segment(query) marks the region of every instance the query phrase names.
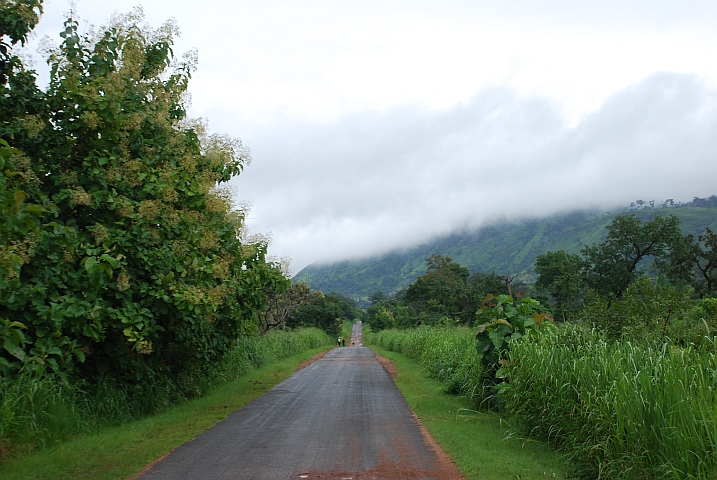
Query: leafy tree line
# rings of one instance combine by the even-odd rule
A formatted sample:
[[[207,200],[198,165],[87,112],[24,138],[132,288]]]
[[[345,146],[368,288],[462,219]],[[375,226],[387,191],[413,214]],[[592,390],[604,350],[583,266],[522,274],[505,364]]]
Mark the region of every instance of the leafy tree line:
[[[427,273],[421,276],[404,291],[389,297],[378,291],[370,299],[372,304],[367,310],[367,322],[374,331],[393,328],[407,328],[423,325],[459,325],[476,326],[476,347],[485,371],[487,385],[499,383],[499,361],[506,357],[511,342],[536,329],[553,317],[549,312],[558,312],[563,320],[572,320],[598,329],[608,338],[667,341],[677,345],[699,345],[717,326],[717,307],[712,297],[715,292],[715,266],[717,262],[714,251],[717,237],[708,227],[701,236],[683,235],[676,216],[658,216],[644,221],[633,214],[615,217],[608,227],[604,241],[583,247],[581,255],[558,251],[539,255],[534,268],[539,275],[536,285],[515,284],[510,277],[481,273],[470,274],[469,270],[448,257],[436,255],[427,258]],[[533,291],[535,298],[525,297],[524,291]]]
[[[707,198],[693,197],[693,201],[684,203],[678,201],[678,202],[671,198],[667,199],[660,204],[656,204],[655,200],[646,201],[642,200],[638,200],[630,204],[629,210],[642,210],[640,209],[653,210],[666,208],[695,207],[712,208],[717,207],[717,195],[712,195]]]
[[[699,298],[715,295],[717,288],[717,235],[707,227],[702,235],[682,235],[679,218],[671,215],[667,217],[655,216],[652,220],[644,221],[633,215],[617,216],[608,227],[605,241],[583,247],[580,254],[572,254],[561,250],[538,255],[534,268],[539,277],[535,285],[550,295],[554,308],[569,317],[582,305],[588,291],[609,301],[620,299],[632,284],[649,272],[678,289],[689,288]]]
[[[370,297],[371,306],[367,308],[367,321],[375,332],[387,328],[407,328],[420,325],[453,324],[471,325],[475,322],[476,314],[487,294],[509,294],[512,289],[520,290],[526,285],[513,283],[511,278],[493,273],[470,273],[468,268],[456,262],[450,257],[435,254],[425,259],[428,265],[426,274],[420,276],[407,289],[387,298],[380,290]]]
[[[61,33],[62,43],[48,52],[50,83],[44,90],[37,87],[35,71],[26,67],[15,52],[35,26],[42,11],[42,0],[13,0],[0,5],[0,293],[0,374],[7,379],[24,369],[96,379],[108,376],[130,383],[162,378],[172,380],[201,371],[207,363],[219,360],[241,336],[257,330],[258,314],[267,307],[267,291],[283,292],[290,284],[277,265],[266,260],[266,243],[244,241],[244,215],[221,185],[240,173],[251,157],[238,139],[208,134],[203,124],[186,118],[186,90],[197,59],[191,54],[177,59],[172,48],[177,29],[170,21],[155,30],[144,26],[141,10],[114,17],[107,26],[83,35],[76,19],[68,18]]]
[[[333,338],[340,334],[343,324],[361,320],[366,317],[366,312],[358,308],[355,300],[335,292],[325,293],[319,290],[311,291],[309,285],[299,282],[294,282],[286,291],[274,291],[269,294],[268,305],[266,309],[259,313],[260,327],[264,332],[275,329],[306,327],[314,327],[323,330]]]

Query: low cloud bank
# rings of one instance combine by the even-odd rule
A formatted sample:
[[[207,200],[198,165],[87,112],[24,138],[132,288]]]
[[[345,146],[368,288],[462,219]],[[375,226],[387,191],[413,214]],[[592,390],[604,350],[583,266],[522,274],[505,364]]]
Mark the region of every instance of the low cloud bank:
[[[347,116],[327,125],[278,120],[269,127],[244,132],[243,139],[252,149],[254,162],[236,181],[238,195],[254,204],[248,224],[253,231],[273,232],[272,254],[293,257],[296,271],[311,262],[326,262],[366,256],[415,245],[459,229],[473,229],[497,219],[542,216],[575,209],[625,206],[637,199],[661,201],[668,198],[685,201],[717,193],[717,91],[692,74],[656,73],[611,96],[602,106],[571,129],[561,112],[560,105],[548,98],[521,96],[506,86],[484,90],[467,103],[447,110],[434,112],[409,107]]]

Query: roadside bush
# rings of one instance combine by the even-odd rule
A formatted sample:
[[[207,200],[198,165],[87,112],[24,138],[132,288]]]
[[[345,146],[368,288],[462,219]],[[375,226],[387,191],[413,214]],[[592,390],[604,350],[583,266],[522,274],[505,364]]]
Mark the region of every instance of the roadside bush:
[[[333,344],[335,340],[320,328],[303,328],[292,331],[271,331],[264,335],[246,337],[239,340],[236,347],[225,358],[225,373],[229,379],[237,378],[245,374],[251,369],[260,368],[283,359],[320,346]]]
[[[709,349],[713,344],[708,340],[717,333],[717,298],[705,298],[691,302],[690,308],[682,315],[676,318],[669,326],[667,336],[680,346],[685,346],[692,345],[696,347],[705,346]]]
[[[208,134],[204,122],[186,118],[186,90],[196,64],[194,54],[175,59],[172,48],[177,28],[171,20],[155,30],[145,25],[141,9],[113,17],[107,25],[93,32],[69,17],[60,34],[62,44],[48,49],[49,83],[45,90],[37,88],[36,74],[13,55],[13,45],[26,40],[41,11],[41,1],[0,3],[0,138],[0,196],[0,333],[4,342],[0,354],[0,375],[12,376],[30,365],[40,365],[43,374],[81,377],[95,383],[107,375],[130,384],[168,382],[192,395],[194,379],[210,375],[202,370],[232,349],[236,340],[256,330],[256,313],[266,307],[268,291],[283,291],[290,284],[278,265],[266,260],[266,243],[246,240],[243,209],[237,208],[224,185],[252,160],[239,139]]]
[[[44,448],[55,439],[64,438],[82,430],[85,425],[78,410],[75,392],[69,385],[51,377],[40,377],[25,369],[11,383],[4,379],[0,383],[0,458],[15,445],[32,445]]]
[[[625,289],[621,298],[600,296],[591,291],[587,296],[585,306],[579,315],[579,323],[599,329],[610,339],[663,341],[668,337],[678,341],[687,332],[674,328],[682,319],[682,327],[686,326],[684,317],[690,306],[691,288],[680,288],[661,282],[642,277]]]

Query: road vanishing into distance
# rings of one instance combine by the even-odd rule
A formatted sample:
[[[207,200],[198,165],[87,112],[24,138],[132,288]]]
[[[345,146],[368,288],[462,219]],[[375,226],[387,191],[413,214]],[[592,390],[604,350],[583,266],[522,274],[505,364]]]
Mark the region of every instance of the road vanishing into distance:
[[[138,478],[142,480],[249,479],[253,480],[314,479],[371,480],[376,479],[425,479],[450,480],[462,478],[453,465],[422,428],[387,372],[369,349],[361,345],[361,323],[353,326],[353,346],[333,349],[268,392],[231,414],[224,420],[154,464]]]

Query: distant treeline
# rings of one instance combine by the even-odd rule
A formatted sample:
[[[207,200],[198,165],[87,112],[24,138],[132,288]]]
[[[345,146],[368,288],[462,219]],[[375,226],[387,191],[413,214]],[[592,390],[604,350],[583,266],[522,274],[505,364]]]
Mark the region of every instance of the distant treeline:
[[[379,290],[390,296],[406,288],[427,272],[426,259],[434,255],[449,257],[468,269],[470,273],[483,272],[494,272],[498,275],[514,277],[530,284],[538,279],[533,267],[537,257],[549,251],[562,251],[578,255],[583,247],[605,241],[608,226],[618,217],[633,214],[645,223],[657,216],[664,217],[672,215],[678,218],[682,235],[692,234],[695,238],[705,233],[706,226],[717,232],[717,197],[713,196],[706,199],[696,199],[680,208],[660,208],[618,212],[574,211],[546,217],[492,223],[474,231],[458,232],[406,250],[398,250],[367,259],[344,261],[329,265],[310,265],[296,275],[293,281],[307,283],[311,288],[326,291],[334,291],[356,300],[358,305],[365,308],[370,305],[369,297]]]
[[[717,207],[717,195],[711,195],[710,197],[706,198],[693,197],[693,201],[684,203],[675,201],[674,199],[667,199],[663,202],[657,205],[655,200],[646,201],[642,200],[636,200],[630,204],[629,210],[636,210],[647,209],[651,210],[663,208],[692,207],[697,207],[712,208]]]

